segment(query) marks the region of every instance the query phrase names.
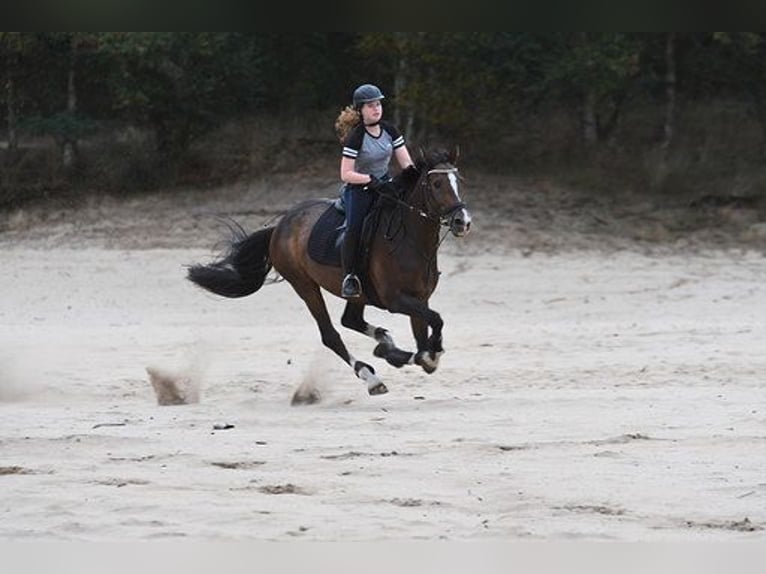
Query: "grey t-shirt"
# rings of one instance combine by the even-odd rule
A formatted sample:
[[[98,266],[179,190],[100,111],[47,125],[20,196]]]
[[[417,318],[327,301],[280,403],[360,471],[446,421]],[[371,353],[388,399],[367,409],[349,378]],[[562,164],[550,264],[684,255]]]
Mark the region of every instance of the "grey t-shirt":
[[[342,155],[355,160],[355,171],[380,178],[386,177],[394,149],[405,145],[404,138],[397,128],[388,122],[380,121],[381,132],[378,137],[372,136],[361,122],[352,130],[345,140]]]

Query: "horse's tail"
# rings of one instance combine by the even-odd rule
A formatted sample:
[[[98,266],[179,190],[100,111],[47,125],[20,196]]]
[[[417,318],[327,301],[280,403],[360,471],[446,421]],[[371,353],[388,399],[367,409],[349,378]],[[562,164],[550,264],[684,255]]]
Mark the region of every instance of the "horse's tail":
[[[241,231],[231,240],[225,253],[216,261],[207,265],[194,265],[188,268],[187,278],[197,285],[211,292],[224,297],[235,298],[243,297],[256,292],[261,288],[272,265],[269,258],[269,244],[275,227],[269,227],[247,235]]]

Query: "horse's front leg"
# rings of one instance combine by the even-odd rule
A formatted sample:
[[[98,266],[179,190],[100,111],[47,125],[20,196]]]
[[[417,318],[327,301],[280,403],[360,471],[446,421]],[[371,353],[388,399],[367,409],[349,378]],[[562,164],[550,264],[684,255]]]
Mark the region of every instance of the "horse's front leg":
[[[388,330],[384,328],[372,325],[364,320],[364,313],[365,305],[348,301],[340,323],[345,327],[361,333],[373,339],[378,343],[373,352],[375,356],[385,359],[391,365],[399,368],[407,364],[413,363],[414,353],[408,352],[398,348],[395,344]]]
[[[442,344],[442,334],[443,322],[439,314],[428,307],[427,303],[409,295],[400,295],[389,310],[409,315],[413,334],[417,344],[418,351],[412,358],[410,362],[420,365],[427,373],[433,373],[438,366],[439,360],[444,351]],[[429,337],[429,326],[432,332]]]

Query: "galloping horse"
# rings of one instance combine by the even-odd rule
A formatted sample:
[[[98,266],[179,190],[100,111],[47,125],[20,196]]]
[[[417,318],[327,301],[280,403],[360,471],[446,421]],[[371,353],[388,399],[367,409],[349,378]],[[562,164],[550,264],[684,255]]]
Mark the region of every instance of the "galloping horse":
[[[429,308],[428,302],[438,283],[437,252],[442,240],[440,226],[445,225],[454,236],[462,237],[470,231],[471,217],[458,192],[457,152],[438,151],[422,152],[415,166],[407,169],[376,190],[380,195],[365,225],[370,231],[365,243],[366,271],[363,276],[364,295],[348,300],[341,321],[343,326],[369,336],[378,342],[373,354],[396,367],[412,364],[419,365],[428,373],[434,373],[443,354],[442,337],[443,320],[437,312]],[[318,256],[323,233],[316,233],[328,219],[336,236],[343,219],[331,199],[313,199],[298,204],[283,214],[277,223],[248,235],[240,229],[224,254],[212,264],[191,266],[188,270],[188,279],[207,290],[224,297],[244,297],[260,289],[272,267],[289,283],[306,304],[318,326],[323,344],[340,356],[366,384],[370,395],[383,394],[388,390],[371,365],[356,359],[350,354],[331,320],[320,287],[340,298],[342,273],[337,255],[338,237],[325,238],[324,244],[335,248],[336,258]],[[417,351],[410,352],[399,349],[386,329],[368,324],[363,318],[366,304],[409,316]]]

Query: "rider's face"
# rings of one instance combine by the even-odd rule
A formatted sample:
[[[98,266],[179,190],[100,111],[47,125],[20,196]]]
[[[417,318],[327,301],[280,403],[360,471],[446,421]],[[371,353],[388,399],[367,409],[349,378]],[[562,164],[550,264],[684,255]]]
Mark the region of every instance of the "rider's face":
[[[368,102],[363,104],[361,110],[363,120],[365,124],[373,124],[377,122],[381,119],[383,110],[382,102],[378,100],[376,101]]]

